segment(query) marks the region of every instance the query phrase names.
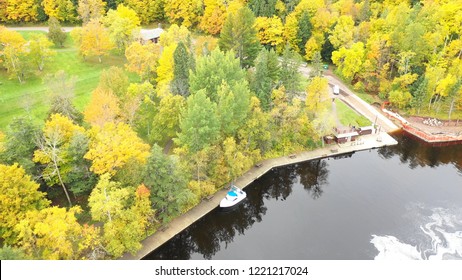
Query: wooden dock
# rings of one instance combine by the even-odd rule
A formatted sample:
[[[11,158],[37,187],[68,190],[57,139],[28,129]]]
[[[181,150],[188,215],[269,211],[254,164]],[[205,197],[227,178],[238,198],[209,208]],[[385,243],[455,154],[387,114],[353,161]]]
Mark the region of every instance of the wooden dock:
[[[246,187],[269,171],[274,168],[317,159],[330,157],[366,150],[388,146],[396,145],[397,141],[385,132],[361,136],[359,141],[330,145],[319,149],[292,154],[283,157],[265,160],[258,163],[235,181],[236,185],[242,188]],[[224,189],[217,192],[214,196],[202,201],[201,203],[186,213],[174,219],[165,227],[142,241],[142,248],[135,256],[127,253],[121,259],[130,260],[141,259],[195,222],[217,207],[222,199],[226,194],[228,190]]]

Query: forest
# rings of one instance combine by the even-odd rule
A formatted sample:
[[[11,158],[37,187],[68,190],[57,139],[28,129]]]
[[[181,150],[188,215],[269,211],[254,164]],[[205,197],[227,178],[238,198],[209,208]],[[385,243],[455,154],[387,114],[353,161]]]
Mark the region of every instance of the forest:
[[[111,0],[0,0],[0,21],[7,26],[26,25],[46,25],[49,33],[23,34],[0,25],[0,76],[6,80],[0,84],[0,97],[32,84],[43,87],[38,98],[48,101],[42,107],[41,120],[29,110],[14,116],[0,132],[0,238],[1,242],[0,259],[114,259],[141,249],[140,241],[234,180],[258,161],[322,146],[321,138],[335,126],[326,78],[322,78],[322,63],[332,63],[336,73],[357,91],[367,94],[375,101],[389,101],[393,107],[409,114],[427,115],[453,119],[462,117],[462,0],[393,1],[311,0]],[[97,71],[94,85],[82,87],[78,77],[66,72],[63,52],[73,53],[86,70]],[[144,42],[140,35],[141,28],[160,24],[165,29],[158,43]],[[313,70],[308,80],[299,73],[299,67],[307,61]],[[77,102],[77,89],[89,98]],[[70,33],[63,32],[61,26],[75,25]],[[13,105],[2,102],[2,111]]]

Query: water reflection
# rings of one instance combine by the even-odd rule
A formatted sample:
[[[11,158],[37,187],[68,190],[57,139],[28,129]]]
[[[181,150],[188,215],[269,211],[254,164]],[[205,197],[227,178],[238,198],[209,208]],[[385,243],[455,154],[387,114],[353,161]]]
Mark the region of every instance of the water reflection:
[[[326,160],[314,160],[301,165],[297,165],[297,174],[299,174],[300,182],[303,185],[304,189],[308,191],[313,199],[319,199],[323,193],[323,187],[327,182],[329,172],[327,168],[328,165]]]
[[[454,197],[454,201],[461,201],[460,180],[452,176],[444,187],[425,183],[437,174],[439,180],[446,180],[451,169],[439,167],[450,163],[457,168],[456,176],[462,176],[462,146],[442,147],[430,147],[398,134],[399,145],[380,149],[376,151],[359,153],[351,159],[320,159],[275,169],[267,173],[246,189],[247,198],[231,212],[224,212],[216,209],[146,257],[147,259],[248,258],[255,257],[259,258],[346,259],[371,259],[377,254],[371,247],[370,238],[372,233],[378,236],[401,236],[394,230],[401,229],[408,224],[410,220],[400,220],[406,204],[419,199],[433,201]],[[273,240],[278,240],[283,236],[287,239],[285,244],[275,244]],[[262,255],[246,252],[246,248],[250,251],[263,250]],[[432,167],[433,173],[420,169]],[[342,238],[337,237],[339,228],[342,232]],[[267,242],[271,243],[273,248],[268,248]],[[404,177],[409,179],[401,182]]]
[[[425,166],[436,167],[442,164],[453,164],[459,169],[459,174],[462,173],[462,145],[458,145],[445,147],[434,147],[415,140],[402,133],[395,133],[394,137],[398,140],[399,144],[395,146],[380,148],[379,153],[384,159],[389,159],[395,156],[399,156],[401,162],[408,165],[411,169],[413,169],[419,166],[421,167]]]

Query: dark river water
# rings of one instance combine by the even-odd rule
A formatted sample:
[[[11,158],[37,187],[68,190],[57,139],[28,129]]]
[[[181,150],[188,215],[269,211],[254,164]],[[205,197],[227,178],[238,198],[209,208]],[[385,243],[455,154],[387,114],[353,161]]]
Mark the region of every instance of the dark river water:
[[[232,211],[224,212],[217,208],[197,222],[146,257],[146,259],[366,259],[462,259],[462,146],[430,147],[397,133],[398,145],[374,150],[359,152],[336,159],[332,158],[312,161],[272,170],[246,188],[247,199]]]

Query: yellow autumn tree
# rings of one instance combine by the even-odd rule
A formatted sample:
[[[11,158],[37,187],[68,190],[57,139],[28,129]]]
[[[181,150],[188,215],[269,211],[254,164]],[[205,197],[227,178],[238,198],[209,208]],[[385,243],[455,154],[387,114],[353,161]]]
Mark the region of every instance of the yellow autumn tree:
[[[38,15],[37,8],[37,1],[33,0],[7,0],[6,3],[6,7],[0,7],[1,8],[5,8],[6,18],[11,21],[18,22],[26,22],[35,21]]]
[[[159,44],[164,47],[174,44],[176,44],[180,42],[180,41],[186,44],[188,39],[189,36],[190,38],[190,32],[187,27],[183,25],[179,26],[175,24],[172,24],[167,31],[162,33],[160,36],[159,40]]]
[[[174,58],[173,57],[177,44],[174,43],[164,48],[162,53],[159,59],[159,64],[157,70],[157,76],[156,80],[158,84],[158,93],[161,97],[168,93],[170,83],[173,79]]]
[[[261,44],[267,45],[275,48],[281,52],[284,45],[284,28],[281,18],[274,16],[270,18],[266,17],[257,17],[255,21],[255,28],[257,31],[257,36]]]
[[[189,27],[196,25],[200,20],[200,16],[203,11],[203,5],[202,0],[170,0],[165,2],[164,10],[166,15],[171,23],[180,24]]]
[[[319,113],[328,109],[330,105],[328,81],[326,78],[320,77],[314,77],[309,84],[306,89],[306,93],[307,95],[305,104],[308,110],[309,111],[315,114],[319,114]]]
[[[79,15],[79,17],[85,25],[87,23],[92,19],[99,19],[104,15],[106,6],[107,3],[102,1],[103,0],[79,0],[78,2],[78,6],[77,11]]]
[[[111,41],[109,35],[108,31],[104,27],[97,19],[93,19],[87,24],[83,26],[80,32],[73,31],[73,36],[77,41],[79,45],[79,53],[83,56],[84,60],[87,56],[97,56],[100,63],[102,62],[102,56],[107,55],[110,50],[114,48],[114,46]],[[78,33],[78,37],[74,35]]]
[[[0,164],[0,236],[4,241],[5,244],[14,244],[17,236],[14,231],[14,227],[23,219],[25,218],[27,212],[33,210],[41,209],[48,206],[50,202],[45,197],[45,193],[39,191],[39,185],[31,179],[31,176],[27,175],[24,169],[17,164],[11,165],[11,166]]]
[[[119,115],[120,115],[119,102],[118,98],[114,95],[112,91],[109,89],[98,87],[92,93],[91,99],[89,104],[86,108],[84,112],[84,120],[94,126],[103,126],[107,122],[115,122]]]
[[[90,133],[91,138],[89,146],[89,150],[83,157],[92,161],[91,170],[98,175],[106,173],[113,175],[128,162],[132,160],[144,164],[149,154],[149,145],[145,144],[127,124],[123,123],[116,124],[111,122],[109,122],[100,127],[93,127]]]
[[[310,62],[313,58],[315,53],[321,51],[323,43],[324,43],[324,37],[322,33],[314,33],[308,41],[306,42],[305,47],[305,58]]]
[[[151,76],[155,75],[157,67],[157,62],[159,58],[160,54],[160,47],[158,44],[148,43],[143,45],[135,41],[126,49],[125,54],[127,61],[125,65],[126,69],[131,72],[138,74],[141,78],[141,80],[146,80]]]
[[[49,17],[53,17],[61,21],[65,21],[70,22],[75,21],[77,17],[76,11],[76,7],[72,0],[43,0],[42,4],[45,14]]]
[[[99,243],[99,232],[94,226],[80,225],[75,216],[83,211],[78,205],[67,210],[66,208],[54,207],[45,208],[41,210],[29,211],[26,215],[15,228],[18,235],[18,240],[17,245],[29,256],[35,259],[57,260],[66,259],[70,260],[91,258],[93,252],[98,249]]]
[[[209,54],[210,53],[217,47],[218,43],[218,39],[214,37],[210,36],[198,36],[195,41],[194,43],[194,47],[195,53],[197,57]]]
[[[33,161],[44,165],[42,176],[49,186],[61,185],[71,207],[72,205],[71,200],[65,182],[65,176],[70,171],[67,164],[70,160],[67,154],[67,148],[69,147],[71,139],[75,134],[84,134],[84,128],[74,124],[72,120],[67,117],[60,114],[53,114],[46,122],[43,131],[43,135],[36,140],[38,149],[34,153]]]
[[[200,29],[212,35],[216,35],[216,34],[220,33],[221,29],[226,18],[226,8],[224,0],[204,0],[204,4],[205,8],[204,10],[204,14],[199,25]]]

